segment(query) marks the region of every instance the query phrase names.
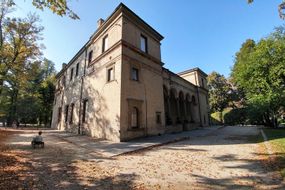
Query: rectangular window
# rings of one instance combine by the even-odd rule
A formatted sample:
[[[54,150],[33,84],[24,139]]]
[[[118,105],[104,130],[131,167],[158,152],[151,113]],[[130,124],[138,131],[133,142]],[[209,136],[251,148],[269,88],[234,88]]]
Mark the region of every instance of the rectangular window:
[[[148,53],[147,50],[148,49],[147,38],[145,36],[141,35],[140,40],[140,48],[143,52]]]
[[[108,48],[108,35],[104,37],[102,43],[102,53],[106,51]]]
[[[139,80],[139,70],[136,68],[132,68],[131,71],[131,79],[137,81]]]
[[[157,124],[161,124],[161,112],[156,112],[156,122]]]
[[[112,67],[113,68],[109,68],[107,71],[107,82],[109,82],[113,80],[114,80],[114,68]]]
[[[89,65],[92,61],[93,51],[91,50],[88,55],[88,63]]]
[[[61,120],[61,116],[62,108],[60,106],[58,109],[58,124]]]
[[[139,110],[138,108],[134,106],[132,109],[131,118],[131,127],[134,128],[138,128],[139,126]]]
[[[66,78],[67,77],[63,76],[62,81],[63,86],[65,87],[66,85]]]
[[[83,101],[83,109],[82,118],[82,122],[85,123],[86,121],[86,115],[88,103],[88,100],[86,99],[84,100]]]
[[[74,123],[73,122],[73,116],[74,108],[74,104],[71,104],[70,117],[70,124]]]
[[[72,81],[73,77],[74,68],[71,68],[70,75],[70,81]]]
[[[66,105],[65,108],[65,122],[69,121],[68,120],[68,115],[69,105]]]
[[[77,63],[76,68],[76,72],[75,76],[77,77],[79,73],[79,63]]]

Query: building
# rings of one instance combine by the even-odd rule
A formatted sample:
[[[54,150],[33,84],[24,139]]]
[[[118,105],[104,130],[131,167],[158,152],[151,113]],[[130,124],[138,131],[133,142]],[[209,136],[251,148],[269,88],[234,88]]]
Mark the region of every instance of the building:
[[[106,20],[100,19],[98,23],[98,28],[88,41],[71,60],[68,64],[63,64],[62,70],[57,75],[57,82],[53,112],[52,127],[76,133],[85,134],[98,138],[108,139],[114,141],[125,141],[139,137],[182,131],[209,125],[208,94],[206,83],[206,74],[198,68],[192,69],[176,74],[164,68],[161,59],[160,42],[164,37],[156,31],[128,8],[124,4],[120,4]]]

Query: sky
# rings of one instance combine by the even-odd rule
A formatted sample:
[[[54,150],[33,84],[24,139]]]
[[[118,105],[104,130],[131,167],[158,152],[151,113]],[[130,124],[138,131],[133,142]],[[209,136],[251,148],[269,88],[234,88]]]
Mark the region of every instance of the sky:
[[[32,0],[15,0],[17,5],[16,10],[12,15],[21,17],[26,15],[30,12],[34,12],[40,16],[41,20],[41,25],[45,28],[43,32],[44,56],[55,63],[57,71],[61,70],[62,63],[68,63],[79,50],[87,41],[97,28],[97,20],[100,18],[106,19],[121,2],[127,6],[162,35],[165,36],[161,43],[161,57],[165,67],[176,73],[196,67],[198,67],[208,74],[213,71],[219,72],[227,77],[230,75],[231,69],[234,63],[235,54],[239,49],[244,41],[250,38],[257,41],[264,37],[268,36],[276,27],[285,23],[285,20],[280,19],[278,13],[278,5],[282,0],[255,0],[253,4],[247,4],[247,0],[137,0],[70,0],[70,8],[79,15],[80,20],[73,20],[67,17],[61,17],[54,14],[47,9],[43,11],[34,8],[31,3]]]

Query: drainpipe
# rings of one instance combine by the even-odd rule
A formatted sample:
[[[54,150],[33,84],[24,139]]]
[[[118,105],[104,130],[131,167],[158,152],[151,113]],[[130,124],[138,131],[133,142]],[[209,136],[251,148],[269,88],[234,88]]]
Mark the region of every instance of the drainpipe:
[[[82,121],[81,115],[82,109],[82,99],[83,89],[84,83],[84,79],[86,72],[86,61],[87,53],[87,49],[86,47],[85,52],[84,65],[83,76],[81,78],[81,86],[80,93],[80,97],[79,102],[80,100],[79,111],[79,121],[78,130],[78,134],[81,134],[82,130],[81,131]]]

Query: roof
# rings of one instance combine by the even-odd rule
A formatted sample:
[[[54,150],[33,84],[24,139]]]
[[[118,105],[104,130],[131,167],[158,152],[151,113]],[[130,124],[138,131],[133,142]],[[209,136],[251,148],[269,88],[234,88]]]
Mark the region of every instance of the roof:
[[[199,68],[198,67],[190,69],[177,73],[177,75],[181,75],[179,76],[190,73],[191,72],[195,71],[199,72],[206,77],[209,76]]]
[[[112,13],[97,30],[93,33],[89,39],[84,45],[75,55],[69,62],[56,76],[57,79],[74,61],[76,59],[80,56],[83,51],[87,48],[94,38],[98,36],[108,25],[110,20],[115,16],[122,12],[127,13],[128,13],[144,25],[161,41],[164,37],[154,29],[136,14],[130,9],[125,5],[122,3],[120,3]]]

